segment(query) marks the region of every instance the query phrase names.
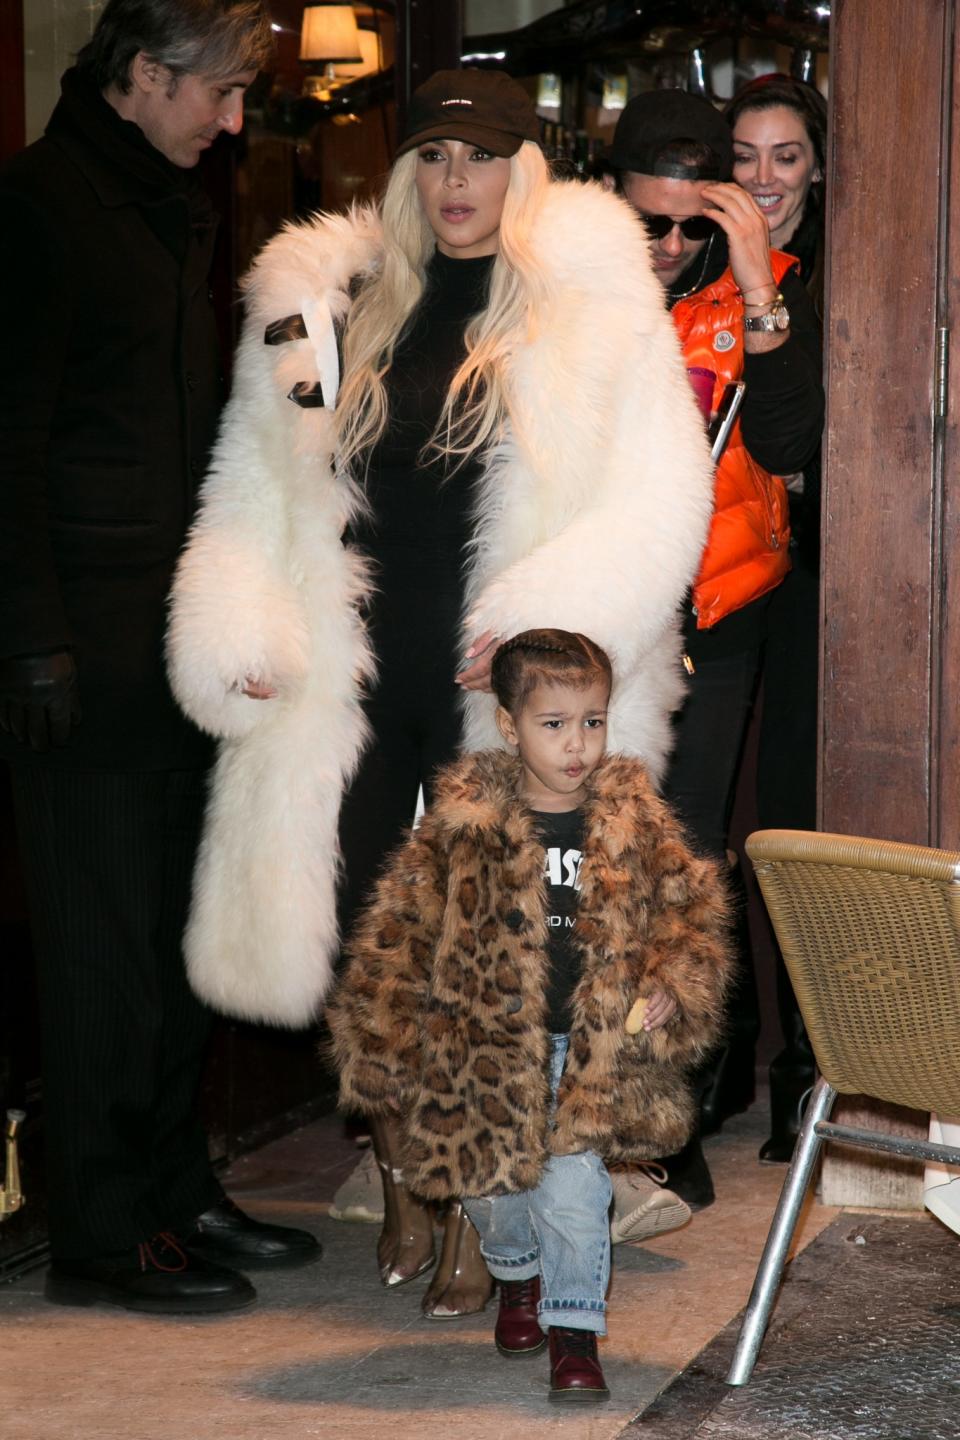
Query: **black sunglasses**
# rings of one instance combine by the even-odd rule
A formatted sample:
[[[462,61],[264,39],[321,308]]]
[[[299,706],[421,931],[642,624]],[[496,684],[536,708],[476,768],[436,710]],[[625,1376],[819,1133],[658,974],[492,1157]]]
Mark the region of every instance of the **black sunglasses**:
[[[666,237],[677,224],[684,238],[691,241],[706,240],[716,233],[720,227],[713,219],[702,215],[689,217],[681,221],[676,221],[666,214],[644,214],[639,216],[651,239],[660,239]]]

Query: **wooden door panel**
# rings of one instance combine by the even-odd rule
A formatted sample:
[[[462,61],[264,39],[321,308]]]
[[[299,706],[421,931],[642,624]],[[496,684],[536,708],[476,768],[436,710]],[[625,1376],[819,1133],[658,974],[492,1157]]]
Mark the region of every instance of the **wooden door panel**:
[[[821,807],[823,828],[926,843],[929,838],[936,671],[929,645],[937,590],[932,580],[939,543],[938,495],[934,479],[933,385],[937,323],[938,211],[943,167],[940,156],[942,55],[952,0],[919,0],[907,7],[894,0],[841,0],[834,10],[831,87],[833,106],[831,149],[828,427],[826,441],[823,580],[824,660],[822,692]]]

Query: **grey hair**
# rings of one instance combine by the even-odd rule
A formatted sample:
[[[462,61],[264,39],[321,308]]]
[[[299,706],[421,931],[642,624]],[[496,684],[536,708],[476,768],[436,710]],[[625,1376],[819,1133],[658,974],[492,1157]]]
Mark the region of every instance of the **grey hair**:
[[[139,51],[171,72],[175,83],[186,74],[200,74],[220,79],[248,70],[260,70],[273,51],[273,34],[265,0],[108,0],[91,38],[77,56],[77,67],[88,74],[101,91],[114,87],[124,94],[131,92],[130,66]]]

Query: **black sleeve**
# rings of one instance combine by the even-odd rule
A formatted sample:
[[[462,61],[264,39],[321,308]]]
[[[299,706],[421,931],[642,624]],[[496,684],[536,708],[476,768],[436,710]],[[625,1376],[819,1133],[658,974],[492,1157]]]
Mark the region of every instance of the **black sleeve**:
[[[4,290],[4,336],[0,351],[0,657],[55,650],[69,645],[71,638],[63,608],[49,535],[46,468],[51,428],[61,384],[71,322],[70,287],[54,215],[49,215],[12,187],[0,184],[0,269]]]
[[[791,319],[790,334],[784,345],[764,353],[744,354],[744,378],[746,386],[742,416],[742,433],[746,449],[762,467],[773,474],[786,475],[801,471],[818,450],[822,435],[825,402],[822,381],[822,341],[816,313],[806,290],[794,269],[784,276],[781,289]]]

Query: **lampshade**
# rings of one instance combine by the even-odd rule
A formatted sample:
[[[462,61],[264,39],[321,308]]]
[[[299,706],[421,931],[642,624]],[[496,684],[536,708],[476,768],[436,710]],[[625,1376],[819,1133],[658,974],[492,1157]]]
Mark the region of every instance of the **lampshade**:
[[[337,77],[353,79],[380,72],[384,68],[383,63],[382,43],[379,35],[371,30],[358,29],[358,37],[363,61],[357,64],[345,64],[341,63],[337,65]]]
[[[328,64],[362,63],[362,58],[358,30],[352,6],[348,4],[326,3],[326,0],[319,0],[319,3],[309,3],[304,10],[301,31],[300,59],[306,61],[318,61]]]

